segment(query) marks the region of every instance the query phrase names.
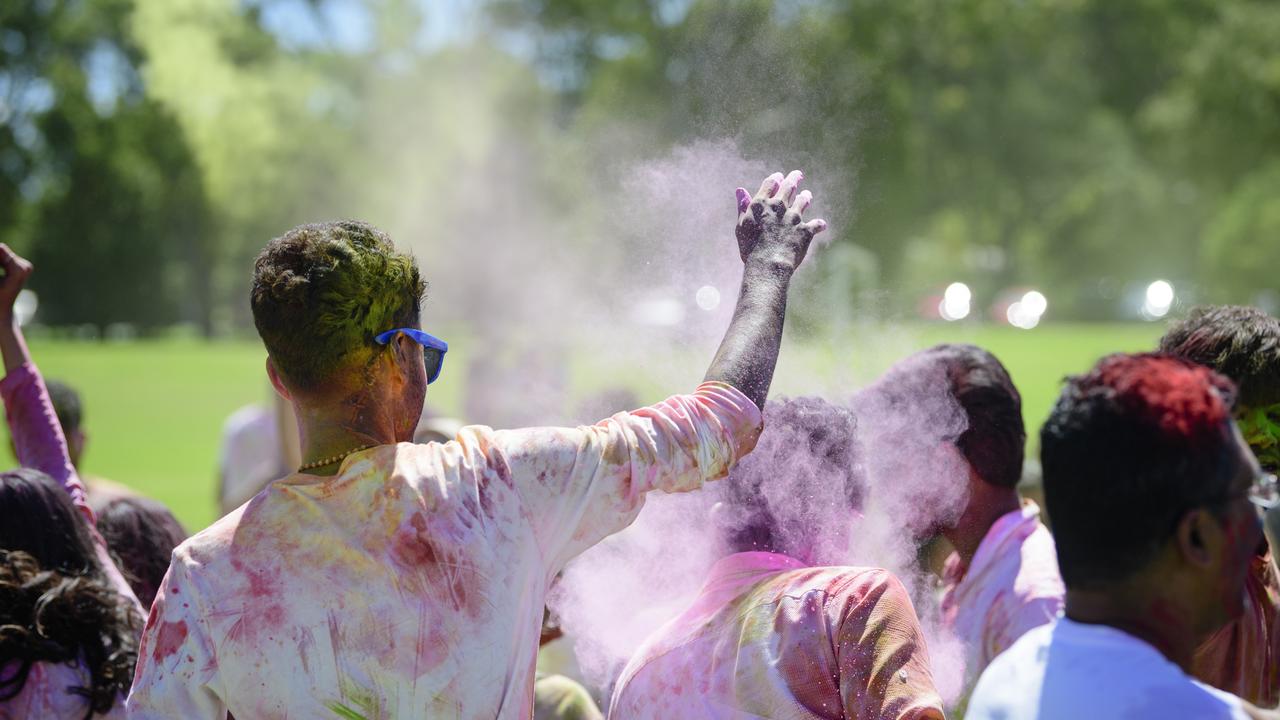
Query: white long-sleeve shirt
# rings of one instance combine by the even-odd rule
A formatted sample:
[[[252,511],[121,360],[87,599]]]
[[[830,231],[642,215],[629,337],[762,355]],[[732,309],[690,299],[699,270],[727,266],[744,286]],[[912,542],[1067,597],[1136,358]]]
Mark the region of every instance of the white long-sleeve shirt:
[[[350,455],[333,478],[299,474],[275,482],[251,501],[176,548],[168,576],[148,618],[128,710],[132,718],[223,718],[227,709],[240,718],[530,718],[533,708],[534,667],[547,586],[568,560],[636,518],[648,490],[685,491],[726,474],[738,457],[751,450],[762,425],[759,410],[740,391],[722,383],[704,383],[697,392],[582,428],[497,431],[484,427],[466,427],[452,443],[387,445]]]

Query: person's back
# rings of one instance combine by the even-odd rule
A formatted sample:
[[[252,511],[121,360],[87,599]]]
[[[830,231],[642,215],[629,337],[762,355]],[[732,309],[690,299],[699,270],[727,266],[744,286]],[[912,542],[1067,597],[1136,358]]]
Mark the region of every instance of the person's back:
[[[966,716],[977,719],[1114,720],[1137,718],[1194,718],[1198,720],[1245,720],[1250,717],[1239,698],[1193,679],[1146,642],[1110,626],[1078,623],[1064,618],[1055,623],[1031,630],[990,664],[978,683]]]
[[[909,597],[899,581],[882,568],[812,567],[781,554],[752,552],[734,554],[718,562],[698,597],[687,611],[649,638],[623,671],[614,694],[609,717],[624,720],[645,718],[679,720],[771,718],[777,720],[943,718],[942,703],[933,685],[927,650]]]
[[[202,716],[221,702],[238,717],[354,711],[368,717],[454,717],[460,708],[483,713],[527,712],[532,681],[533,657],[523,650],[536,647],[546,585],[569,558],[630,521],[644,500],[630,481],[633,472],[658,478],[667,490],[687,489],[729,467],[737,443],[755,431],[754,412],[713,414],[694,406],[699,399],[713,405],[720,388],[708,384],[699,395],[676,398],[659,407],[618,416],[591,428],[494,431],[481,427],[466,428],[453,443],[385,445],[348,456],[334,477],[296,474],[276,482],[258,496],[177,548],[170,576],[152,610],[161,629],[140,651],[138,685],[158,686],[174,680],[203,689],[189,700],[153,695],[144,708],[157,714]],[[734,429],[737,437],[725,436],[719,448],[684,446],[664,434],[649,435],[651,424],[669,427],[693,439],[715,424]],[[651,441],[649,460],[632,454],[629,442],[639,436]],[[699,467],[693,456],[702,452],[711,464]],[[265,683],[265,669],[279,675]]]

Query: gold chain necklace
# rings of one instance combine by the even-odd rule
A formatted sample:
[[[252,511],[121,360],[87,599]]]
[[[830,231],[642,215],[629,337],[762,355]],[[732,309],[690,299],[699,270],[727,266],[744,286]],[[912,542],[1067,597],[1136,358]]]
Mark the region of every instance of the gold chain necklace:
[[[343,460],[350,455],[374,447],[372,444],[366,444],[343,453],[302,465],[298,469],[299,473],[337,463]]]

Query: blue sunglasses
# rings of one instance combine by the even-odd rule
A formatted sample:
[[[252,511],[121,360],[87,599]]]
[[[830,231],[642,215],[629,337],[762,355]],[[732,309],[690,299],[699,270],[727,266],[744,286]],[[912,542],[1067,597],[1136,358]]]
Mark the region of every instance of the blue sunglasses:
[[[424,362],[428,384],[435,382],[441,373],[444,357],[448,350],[448,343],[420,330],[408,328],[399,328],[386,331],[377,335],[374,339],[378,344],[386,345],[398,334],[402,333],[418,343],[423,347],[424,355]]]

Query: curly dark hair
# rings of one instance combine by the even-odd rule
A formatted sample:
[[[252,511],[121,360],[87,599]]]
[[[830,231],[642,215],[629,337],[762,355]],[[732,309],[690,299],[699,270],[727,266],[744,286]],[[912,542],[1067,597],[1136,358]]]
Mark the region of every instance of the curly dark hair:
[[[416,325],[419,320],[420,304],[426,288],[413,257],[398,252],[387,235],[371,225],[353,220],[299,226],[271,241],[257,258],[250,299],[255,325],[278,371],[294,385],[304,391],[321,387],[335,372],[361,364],[376,348],[373,336],[388,329]]]
[[[89,525],[57,482],[36,470],[22,469],[0,473],[0,666],[17,668],[16,672],[0,681],[0,703],[21,694],[34,663],[81,663],[90,675],[89,687],[70,687],[67,691],[85,697],[90,705],[85,717],[109,712],[131,685],[142,622],[130,602],[112,588],[97,560]]]
[[[1060,568],[1067,586],[1084,588],[1121,580],[1144,567],[1174,532],[1179,518],[1192,509],[1214,505],[1229,497],[1232,478],[1239,467],[1231,425],[1234,388],[1228,379],[1203,366],[1185,359],[1157,354],[1106,356],[1089,372],[1069,379],[1041,432],[1041,456],[1047,509],[1052,518]]]
[[[861,447],[856,438],[856,420],[852,411],[814,396],[770,400],[764,410],[765,429],[752,452],[739,462],[719,488],[734,517],[725,530],[725,543],[734,552],[763,551],[801,555],[804,545],[820,530],[815,525],[850,517],[861,508],[866,490],[865,470],[861,463]]]
[[[1186,319],[1172,325],[1161,339],[1159,345],[1160,351],[1205,365],[1232,380],[1238,387],[1240,405],[1251,409],[1280,403],[1280,320],[1255,307],[1223,305],[1194,307]]]
[[[144,608],[150,607],[168,569],[172,550],[188,536],[185,529],[164,504],[149,498],[137,497],[120,497],[109,502],[98,514],[97,526],[112,553],[119,561],[118,565]]]

